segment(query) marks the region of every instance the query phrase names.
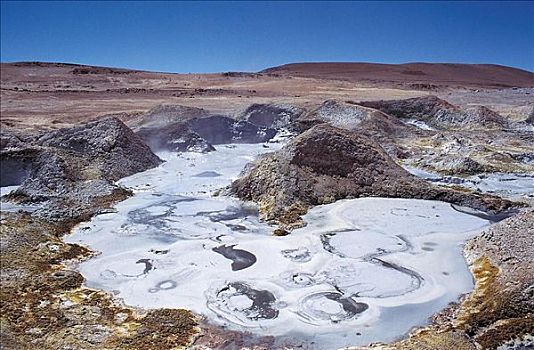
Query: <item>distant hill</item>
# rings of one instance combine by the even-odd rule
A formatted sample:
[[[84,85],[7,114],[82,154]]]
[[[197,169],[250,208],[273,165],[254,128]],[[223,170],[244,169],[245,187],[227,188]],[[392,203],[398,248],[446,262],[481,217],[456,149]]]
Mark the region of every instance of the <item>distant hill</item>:
[[[300,77],[370,83],[384,84],[405,85],[419,89],[448,86],[463,87],[497,88],[522,87],[534,87],[534,73],[525,70],[504,66],[488,64],[415,63],[395,64],[327,62],[323,63],[293,63],[266,69],[258,73],[271,74],[293,77]],[[85,77],[91,80],[105,76],[128,75],[133,76],[137,79],[141,78],[150,79],[167,77],[176,73],[154,72],[119,68],[103,67],[65,63],[33,62],[15,62],[13,63],[1,63],[2,82],[17,81],[47,80],[51,78],[66,78],[70,80],[76,77],[80,78]],[[253,73],[223,73],[228,77],[245,77]]]
[[[23,79],[33,79],[67,75],[80,76],[86,75],[90,76],[97,75],[107,75],[130,74],[134,73],[141,74],[155,74],[157,73],[122,68],[106,67],[85,65],[69,63],[47,62],[14,62],[10,63],[1,63],[2,81],[7,81]]]
[[[265,69],[259,73],[279,74],[287,76],[341,80],[355,82],[383,82],[406,83],[412,84],[417,83],[425,84],[495,88],[502,87],[534,87],[534,73],[528,71],[510,67],[490,64],[466,64],[432,63],[383,64],[369,63],[333,63],[293,63]]]

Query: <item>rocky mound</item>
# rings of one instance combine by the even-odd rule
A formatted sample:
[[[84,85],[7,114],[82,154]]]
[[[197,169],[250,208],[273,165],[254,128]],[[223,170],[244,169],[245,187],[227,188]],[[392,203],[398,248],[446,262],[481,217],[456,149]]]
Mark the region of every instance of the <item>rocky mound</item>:
[[[534,333],[534,276],[532,272],[534,268],[534,247],[532,243],[532,234],[534,230],[534,210],[529,210],[491,227],[481,235],[468,242],[465,248],[465,254],[476,281],[475,291],[465,300],[457,317],[457,326],[463,328],[469,333],[474,333],[474,340],[484,348],[494,348],[510,340],[511,335],[518,337]]]
[[[195,132],[210,143],[215,144],[240,143],[260,143],[268,141],[277,134],[275,129],[261,127],[246,121],[237,121],[229,117],[219,115],[215,115],[204,118],[196,118],[189,121],[187,123],[191,130]]]
[[[161,163],[160,159],[152,153],[149,147],[129,128],[117,118],[111,118],[93,122],[77,127],[50,132],[43,135],[35,143],[40,146],[64,150],[75,156],[81,156],[88,159],[91,163],[92,171],[97,172],[96,176],[112,181],[146,170]],[[83,171],[87,173],[87,168]]]
[[[212,145],[234,143],[259,143],[268,141],[276,134],[276,130],[269,127],[259,126],[246,120],[236,120],[227,116],[210,114],[207,110],[197,108],[173,105],[164,105],[151,110],[134,122],[134,131],[155,151],[165,150],[181,152],[185,151],[206,152],[216,150]]]
[[[2,150],[8,148],[13,148],[20,147],[24,142],[25,144],[25,140],[22,136],[11,130],[5,130],[8,128],[4,127],[3,126],[0,135],[0,150]]]
[[[164,151],[183,152],[187,151],[202,152],[207,152],[215,150],[212,145],[189,128],[186,124],[187,121],[196,118],[208,117],[211,114],[205,109],[179,105],[160,105],[153,108],[147,112],[130,121],[130,124],[133,129],[147,144],[154,151]]]
[[[185,123],[178,122],[158,127],[142,127],[136,132],[147,144],[155,152],[162,150],[176,152],[198,152],[203,153],[213,151],[216,149],[211,144],[195,132],[191,130],[189,126]]]
[[[507,122],[505,118],[485,107],[479,106],[462,109],[434,96],[426,96],[400,100],[386,100],[361,102],[360,105],[377,109],[385,113],[402,119],[422,121],[433,127],[440,129],[458,129],[467,127],[473,129],[489,129],[496,128],[501,129],[507,126]]]
[[[474,126],[479,125],[484,128],[492,129],[493,128],[503,128],[508,125],[508,121],[504,117],[488,108],[484,106],[474,106],[468,107],[463,110],[465,117],[463,121],[464,124],[470,125]]]
[[[428,168],[445,175],[473,175],[495,171],[491,166],[486,166],[467,156],[463,156],[454,154],[449,154],[443,155],[439,154],[436,156],[431,156],[424,160],[418,163],[418,165],[423,167]]]
[[[92,205],[102,197],[124,195],[124,191],[112,183],[119,179],[155,167],[162,162],[138,136],[118,119],[111,118],[75,127],[46,133],[30,143],[25,143],[16,147],[5,148],[0,152],[3,180],[5,176],[8,185],[21,185],[9,198],[20,201],[29,202],[50,201],[42,215],[56,219],[64,219],[77,216],[86,210],[92,210]]]
[[[418,168],[423,168],[436,173],[444,175],[467,176],[488,172],[493,172],[496,170],[487,162],[481,162],[482,155],[492,152],[488,147],[472,142],[469,138],[463,137],[448,133],[437,132],[434,136],[424,141],[425,146],[430,146],[430,150],[416,157],[412,160],[411,164]],[[483,140],[483,134],[478,134],[479,138]]]
[[[289,105],[273,104],[252,104],[247,109],[237,116],[237,119],[244,120],[261,127],[278,129],[285,128],[289,128],[294,121],[306,111],[301,108]]]
[[[409,134],[412,128],[406,125],[396,118],[375,109],[366,107],[349,102],[343,102],[332,100],[328,100],[315,110],[301,118],[303,120],[314,120],[318,122],[325,122],[336,127],[349,130],[360,130],[366,132],[371,136],[388,137],[405,136]]]
[[[210,112],[204,109],[180,105],[171,105],[165,104],[154,107],[147,112],[139,116],[136,120],[131,123],[134,130],[141,127],[147,128],[160,127],[173,123],[182,122],[195,118],[200,118],[209,116]]]
[[[231,184],[230,192],[245,200],[252,200],[259,204],[261,218],[281,224],[289,229],[302,225],[300,217],[310,206],[328,203],[341,199],[370,196],[440,200],[464,205],[494,213],[508,209],[512,206],[511,202],[494,197],[477,195],[433,186],[411,175],[395,163],[378,144],[369,138],[358,133],[336,128],[326,124],[322,124],[313,127],[293,140],[279,151],[265,155],[249,167],[245,175]]]

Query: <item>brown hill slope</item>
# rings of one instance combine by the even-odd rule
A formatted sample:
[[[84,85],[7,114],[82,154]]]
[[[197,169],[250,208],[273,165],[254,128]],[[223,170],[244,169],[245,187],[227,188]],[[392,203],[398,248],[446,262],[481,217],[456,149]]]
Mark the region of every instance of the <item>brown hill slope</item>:
[[[343,80],[356,82],[363,81],[409,83],[422,83],[438,85],[470,86],[475,87],[534,87],[534,73],[516,68],[490,64],[464,64],[430,63],[385,64],[367,63],[296,63],[273,67],[260,72],[310,78]]]

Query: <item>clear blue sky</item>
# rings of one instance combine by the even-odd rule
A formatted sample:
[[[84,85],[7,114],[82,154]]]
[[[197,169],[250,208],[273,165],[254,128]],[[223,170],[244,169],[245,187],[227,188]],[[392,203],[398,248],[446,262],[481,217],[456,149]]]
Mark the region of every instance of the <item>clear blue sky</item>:
[[[398,63],[419,61],[440,62],[493,63],[534,70],[534,3],[524,2],[401,2],[193,2],[1,2],[1,61],[47,61],[80,63],[161,71],[189,72],[256,71],[272,66],[291,62],[332,61],[356,61]]]

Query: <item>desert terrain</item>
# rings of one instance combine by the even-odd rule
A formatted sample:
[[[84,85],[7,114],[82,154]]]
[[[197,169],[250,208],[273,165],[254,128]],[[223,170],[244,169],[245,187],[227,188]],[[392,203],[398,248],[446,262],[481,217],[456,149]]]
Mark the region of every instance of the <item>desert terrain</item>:
[[[472,104],[482,104],[513,119],[519,119],[527,117],[532,103],[532,73],[505,67],[486,67],[480,72],[479,66],[457,65],[459,73],[451,75],[448,67],[431,69],[436,74],[400,74],[389,66],[362,64],[354,66],[355,72],[351,72],[353,65],[339,64],[335,70],[320,64],[315,68],[294,71],[284,66],[267,69],[259,73],[181,74],[159,73],[52,63],[5,63],[1,63],[2,87],[2,116],[4,121],[15,121],[24,124],[24,117],[39,116],[29,124],[41,123],[45,128],[55,124],[66,124],[89,120],[106,114],[119,113],[141,113],[161,104],[176,104],[204,108],[214,112],[231,114],[253,103],[291,103],[303,107],[312,108],[329,99],[360,101],[383,99],[397,99],[429,95],[435,95],[453,103],[465,106]],[[416,64],[414,68],[399,68],[406,70],[420,67]]]
[[[534,323],[533,287],[534,177],[534,73],[497,65],[445,64],[295,63],[253,72],[227,72],[207,74],[179,74],[60,63],[22,62],[1,64],[0,148],[2,204],[2,348],[11,349],[446,349],[525,349],[533,345]]]

